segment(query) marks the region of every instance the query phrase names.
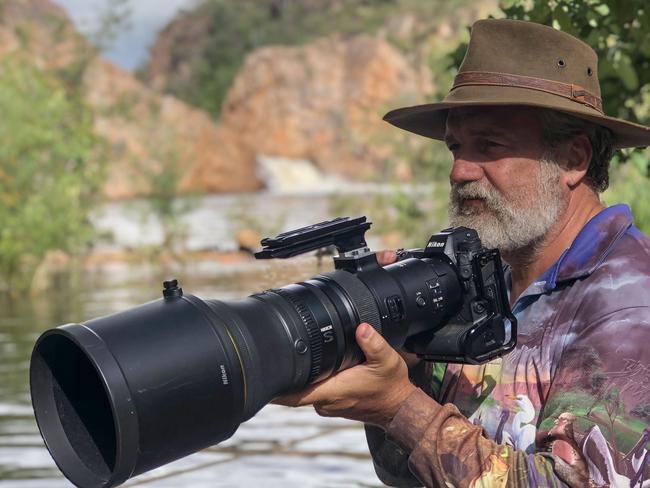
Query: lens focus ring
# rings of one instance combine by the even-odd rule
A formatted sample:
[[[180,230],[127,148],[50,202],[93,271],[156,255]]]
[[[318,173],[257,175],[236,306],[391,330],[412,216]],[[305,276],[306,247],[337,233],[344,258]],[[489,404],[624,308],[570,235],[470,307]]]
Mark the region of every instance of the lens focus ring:
[[[321,366],[323,351],[323,340],[322,335],[310,310],[306,307],[304,303],[291,293],[282,289],[274,289],[273,291],[279,295],[292,305],[295,310],[300,317],[304,325],[308,335],[309,345],[311,352],[311,368],[308,382],[311,383],[314,379],[318,377],[321,371]]]
[[[349,295],[351,303],[355,306],[359,321],[369,323],[377,332],[382,333],[381,315],[375,299],[364,283],[359,280],[356,276],[346,271],[335,271],[323,275],[336,283]]]

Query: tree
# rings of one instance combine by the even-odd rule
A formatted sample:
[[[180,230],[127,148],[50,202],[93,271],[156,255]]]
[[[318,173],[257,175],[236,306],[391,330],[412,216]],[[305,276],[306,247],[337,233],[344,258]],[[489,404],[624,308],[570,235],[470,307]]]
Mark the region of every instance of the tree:
[[[629,412],[634,416],[646,422],[650,421],[650,404],[640,404],[635,407]]]
[[[71,95],[60,81],[23,60],[7,59],[0,62],[0,104],[3,108],[3,115],[0,119],[0,183],[0,275],[9,288],[29,285],[29,279],[20,284],[15,280],[22,271],[27,278],[38,261],[48,250],[57,249],[68,252],[76,250],[88,242],[91,232],[88,214],[97,196],[103,173],[100,160],[97,156],[97,140],[92,131],[92,118],[89,111],[79,98]]]
[[[595,50],[599,59],[599,76],[604,110],[607,114],[635,122],[649,124],[650,114],[648,110],[648,96],[650,92],[650,5],[644,0],[568,0],[538,1],[531,4],[522,0],[508,0],[502,2],[501,9],[507,18],[518,20],[526,20],[545,24],[566,32],[583,40]]]

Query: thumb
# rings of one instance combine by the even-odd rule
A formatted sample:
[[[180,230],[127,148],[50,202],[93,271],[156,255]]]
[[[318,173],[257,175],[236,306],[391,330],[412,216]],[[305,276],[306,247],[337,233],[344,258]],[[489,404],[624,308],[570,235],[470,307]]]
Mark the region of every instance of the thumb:
[[[381,335],[373,327],[366,323],[361,323],[356,330],[356,339],[365,356],[368,363],[376,363],[381,362],[387,358],[394,351]]]

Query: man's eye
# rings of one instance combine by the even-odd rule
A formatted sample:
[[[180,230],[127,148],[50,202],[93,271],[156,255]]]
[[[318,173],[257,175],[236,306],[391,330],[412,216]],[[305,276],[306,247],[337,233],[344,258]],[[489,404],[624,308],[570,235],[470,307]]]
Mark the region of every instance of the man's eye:
[[[482,140],[484,141],[480,141],[479,146],[481,150],[496,149],[504,147],[504,145],[499,142],[492,140]]]
[[[504,145],[496,141],[491,140],[487,140],[489,141],[486,141],[486,145],[492,147],[500,147]]]
[[[447,145],[448,149],[452,152],[456,151],[459,147],[459,144],[456,143],[452,143]]]

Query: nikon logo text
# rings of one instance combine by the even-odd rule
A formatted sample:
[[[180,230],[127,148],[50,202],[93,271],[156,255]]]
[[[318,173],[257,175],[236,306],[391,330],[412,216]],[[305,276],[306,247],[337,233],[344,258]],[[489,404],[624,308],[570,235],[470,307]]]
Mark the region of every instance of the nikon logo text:
[[[446,246],[445,245],[445,243],[443,242],[432,241],[428,243],[427,247],[434,247],[438,248]]]
[[[229,383],[228,378],[225,367],[222,363],[222,365],[220,365],[221,373],[221,377],[223,385],[228,385]]]

